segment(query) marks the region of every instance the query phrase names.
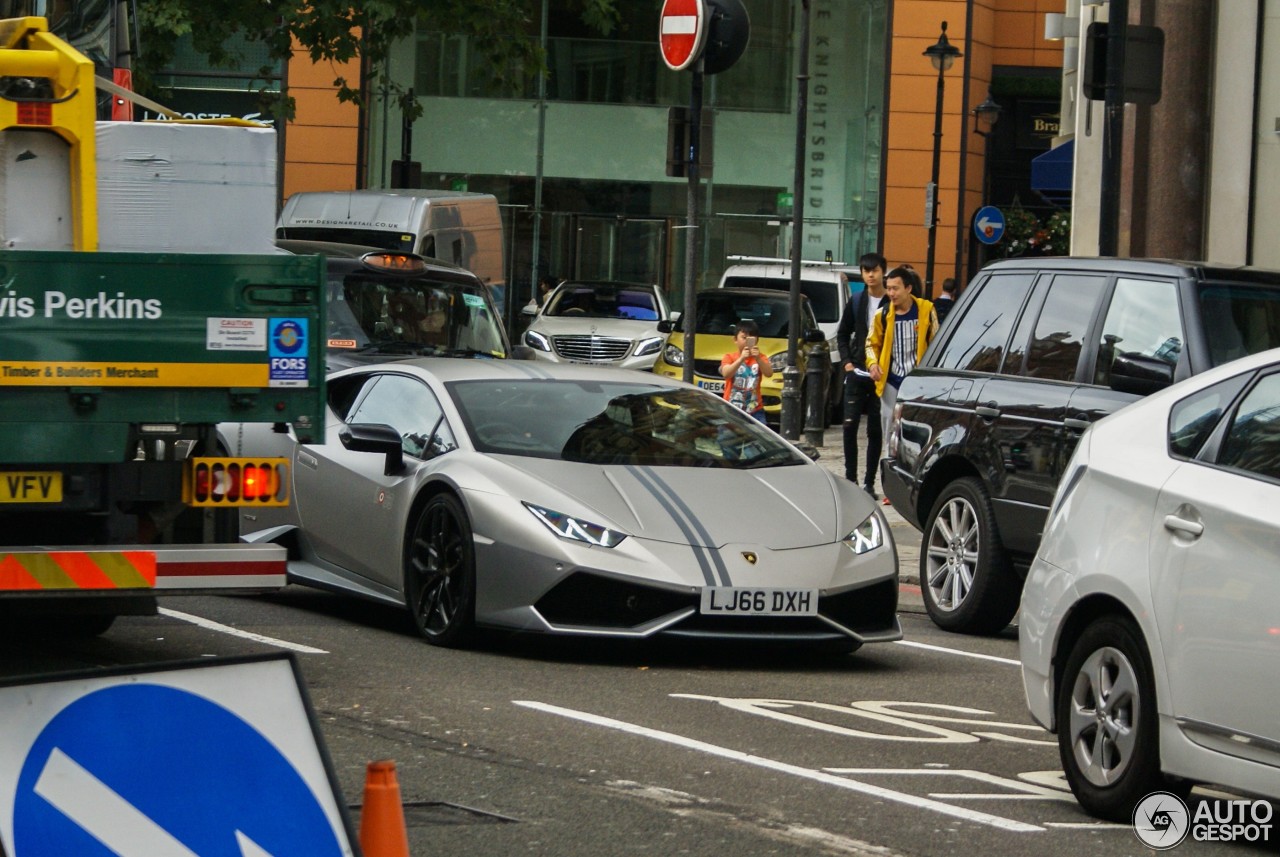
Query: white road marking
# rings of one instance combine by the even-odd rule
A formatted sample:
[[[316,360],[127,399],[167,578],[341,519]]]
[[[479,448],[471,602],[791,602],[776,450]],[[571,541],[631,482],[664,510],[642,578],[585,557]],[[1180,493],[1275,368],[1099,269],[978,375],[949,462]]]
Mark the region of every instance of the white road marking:
[[[1066,802],[1074,805],[1076,801],[1071,792],[1026,781],[1012,779],[982,771],[970,769],[922,769],[914,768],[904,769],[882,768],[825,768],[828,772],[842,775],[907,776],[938,778],[959,778],[975,781],[1007,790],[999,792],[970,793],[966,792],[932,792],[928,797],[955,800],[1046,800]]]
[[[663,16],[661,30],[662,35],[678,35],[691,34],[695,33],[696,27],[696,16]]]
[[[931,651],[991,661],[1020,667],[1022,663],[1018,660],[965,651],[905,640],[897,640],[897,644]]]
[[[1072,830],[1076,829],[1091,830],[1123,830],[1129,832],[1133,832],[1134,828],[1131,824],[1125,824],[1101,822],[1046,822],[1044,826],[1056,829]]]
[[[165,616],[187,622],[206,629],[306,654],[329,654],[324,650],[244,631],[196,616],[165,608],[160,608],[159,613]]]
[[[53,748],[33,790],[108,849],[124,857],[199,857],[150,818],[58,748]],[[270,857],[272,856],[237,829],[236,835],[243,857]]]
[[[881,799],[895,802],[1012,832],[1043,832],[1045,828],[872,785],[855,780],[754,755],[674,734],[600,716],[534,701],[514,700],[516,705],[671,744],[715,756],[807,779]]]

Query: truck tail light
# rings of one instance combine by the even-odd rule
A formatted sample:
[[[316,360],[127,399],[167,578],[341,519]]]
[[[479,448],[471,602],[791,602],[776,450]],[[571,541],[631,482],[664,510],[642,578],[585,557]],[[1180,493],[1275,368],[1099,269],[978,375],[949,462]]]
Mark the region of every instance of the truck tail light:
[[[192,506],[288,506],[288,459],[211,458],[198,457],[190,459],[184,475],[183,498],[185,503]]]

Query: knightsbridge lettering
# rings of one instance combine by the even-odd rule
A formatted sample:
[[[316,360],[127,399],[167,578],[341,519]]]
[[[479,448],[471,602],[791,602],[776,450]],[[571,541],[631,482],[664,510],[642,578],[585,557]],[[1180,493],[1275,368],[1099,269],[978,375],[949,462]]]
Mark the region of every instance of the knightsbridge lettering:
[[[62,317],[76,319],[128,320],[136,319],[155,320],[163,316],[163,302],[157,298],[141,298],[129,297],[123,290],[112,296],[100,291],[95,297],[70,297],[61,291],[45,291],[41,310],[44,318]],[[14,290],[0,294],[0,318],[28,319],[37,316],[37,303],[35,298],[19,296]]]

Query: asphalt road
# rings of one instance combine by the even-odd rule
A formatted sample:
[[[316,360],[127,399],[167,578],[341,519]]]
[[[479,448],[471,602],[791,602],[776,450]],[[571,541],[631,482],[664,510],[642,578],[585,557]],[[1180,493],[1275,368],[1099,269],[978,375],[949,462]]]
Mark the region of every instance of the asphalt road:
[[[1099,824],[1084,815],[1064,788],[1052,739],[1029,722],[1024,710],[1013,633],[987,639],[945,635],[920,615],[904,613],[905,640],[839,656],[756,648],[625,645],[498,636],[466,651],[440,650],[419,642],[403,612],[294,587],[272,598],[169,598],[162,616],[122,619],[100,640],[76,643],[9,641],[0,648],[0,676],[157,662],[212,662],[238,655],[294,651],[343,802],[358,824],[367,762],[394,759],[405,805],[411,854],[644,855],[1021,855],[1033,851],[1050,857],[1146,854],[1129,826]],[[1197,854],[1262,854],[1254,847],[1196,844],[1185,849]],[[203,776],[178,764],[165,781]],[[128,735],[146,735],[146,724],[129,724]]]

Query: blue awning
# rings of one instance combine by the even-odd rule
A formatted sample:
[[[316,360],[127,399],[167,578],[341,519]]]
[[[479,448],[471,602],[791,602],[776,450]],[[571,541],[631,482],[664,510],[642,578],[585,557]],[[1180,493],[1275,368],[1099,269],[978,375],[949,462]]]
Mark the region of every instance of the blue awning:
[[[1074,140],[1070,140],[1032,159],[1031,166],[1031,187],[1052,204],[1064,207],[1070,206],[1072,184],[1074,152]]]

